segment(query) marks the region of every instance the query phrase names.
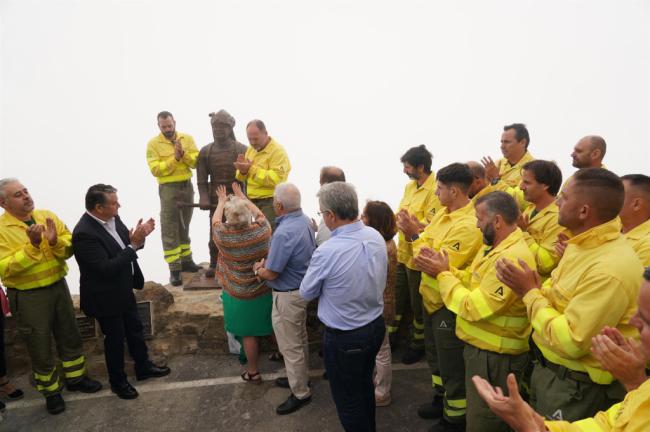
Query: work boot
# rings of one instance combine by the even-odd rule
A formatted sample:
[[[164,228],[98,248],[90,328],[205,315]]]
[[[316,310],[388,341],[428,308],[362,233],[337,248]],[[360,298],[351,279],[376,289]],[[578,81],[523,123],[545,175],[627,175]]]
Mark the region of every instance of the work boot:
[[[192,261],[188,261],[190,262],[183,262],[182,265],[182,269],[180,269],[184,272],[188,272],[195,273],[202,269],[203,268]]]
[[[85,375],[82,379],[77,382],[73,383],[66,383],[66,388],[70,391],[78,391],[84,393],[94,393],[102,389],[102,384],[98,381],[92,379],[86,376]]]
[[[417,412],[419,417],[427,420],[442,418],[443,416],[443,398],[436,394],[431,402],[423,404],[419,407]]]
[[[49,414],[56,415],[62,413],[65,409],[65,403],[61,395],[58,393],[46,397],[46,408]]]
[[[407,365],[415,363],[424,357],[424,349],[418,350],[407,347],[405,351],[402,356],[402,363]]]
[[[183,283],[181,276],[181,272],[179,271],[170,271],[170,277],[169,281],[172,286],[181,286]]]
[[[449,423],[443,416],[439,422],[428,429],[428,432],[464,432],[466,429],[466,422],[456,423]]]

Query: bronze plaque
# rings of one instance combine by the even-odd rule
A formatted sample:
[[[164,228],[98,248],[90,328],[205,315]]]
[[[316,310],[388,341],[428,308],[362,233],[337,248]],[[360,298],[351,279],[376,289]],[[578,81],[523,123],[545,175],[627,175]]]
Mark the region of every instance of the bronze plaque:
[[[149,339],[153,338],[153,316],[152,301],[142,301],[137,303],[138,314],[139,314],[143,327],[143,332],[145,339]]]
[[[94,318],[83,315],[76,316],[77,326],[81,335],[82,339],[92,339],[96,337],[96,322]]]

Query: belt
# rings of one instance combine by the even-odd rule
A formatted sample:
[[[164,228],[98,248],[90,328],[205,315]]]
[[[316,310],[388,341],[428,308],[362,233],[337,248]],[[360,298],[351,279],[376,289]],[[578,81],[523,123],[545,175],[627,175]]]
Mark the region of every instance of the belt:
[[[544,357],[541,351],[533,341],[531,337],[530,344],[531,352],[540,365],[551,370],[563,381],[567,377],[575,381],[594,384],[594,382],[586,372],[575,371],[564,366],[551,362]]]
[[[291,292],[299,290],[299,288],[290,289],[286,290],[281,290],[273,289],[272,287],[272,291],[278,293],[284,293]]]
[[[271,202],[273,201],[273,197],[268,197],[264,198],[250,198],[250,201],[254,203],[257,202]]]
[[[347,330],[343,330],[330,327],[326,326],[324,326],[325,331],[335,334],[347,334],[362,330],[370,326],[382,318],[382,314],[379,317],[365,325],[355,329]]]

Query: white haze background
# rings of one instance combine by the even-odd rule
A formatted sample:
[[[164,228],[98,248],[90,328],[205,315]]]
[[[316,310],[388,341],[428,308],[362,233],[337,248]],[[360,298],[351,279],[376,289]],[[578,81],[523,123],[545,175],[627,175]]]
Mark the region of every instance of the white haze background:
[[[603,134],[609,145],[605,163],[616,173],[649,172],[650,160],[650,2],[645,0],[459,1],[306,1],[0,0],[0,177],[19,177],[32,193],[38,207],[54,210],[72,229],[83,212],[84,191],[93,183],[110,183],[119,189],[122,219],[130,226],[140,217],[159,216],[158,188],[145,163],[145,145],[157,132],[155,114],[168,109],[176,116],[178,130],[192,134],[199,147],[212,141],[208,113],[224,108],[237,119],[236,136],[247,145],[244,126],[251,118],[261,118],[289,154],[293,167],[289,179],[301,188],[305,213],[315,216],[319,168],[324,165],[339,165],[357,188],[361,200],[380,199],[397,206],[407,179],[398,158],[407,148],[424,142],[434,154],[434,169],[456,161],[500,156],[499,139],[503,124],[524,121],[531,131],[531,152],[535,157],[557,160],[565,176],[573,171],[569,155],[575,142],[584,134]],[[151,237],[139,260],[148,279],[167,282],[159,229]],[[190,226],[196,260],[207,261],[208,215],[197,210]],[[78,290],[78,268],[72,258],[68,280],[73,292]]]

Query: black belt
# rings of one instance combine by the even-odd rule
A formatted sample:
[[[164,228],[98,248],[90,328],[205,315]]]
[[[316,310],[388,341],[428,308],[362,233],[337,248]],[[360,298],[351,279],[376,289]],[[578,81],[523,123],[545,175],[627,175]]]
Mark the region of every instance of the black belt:
[[[355,329],[348,330],[344,330],[333,328],[326,326],[324,326],[325,331],[335,334],[347,334],[355,332],[366,328],[373,324],[382,318],[382,314],[379,317],[365,325]]]
[[[272,291],[278,293],[282,293],[291,292],[299,290],[299,288],[284,290],[279,290],[272,288]]]
[[[575,371],[564,366],[551,362],[545,358],[540,350],[531,338],[530,341],[530,346],[533,356],[541,366],[545,367],[553,371],[559,378],[563,380],[567,377],[575,381],[594,384],[594,382],[587,373],[583,372]]]

